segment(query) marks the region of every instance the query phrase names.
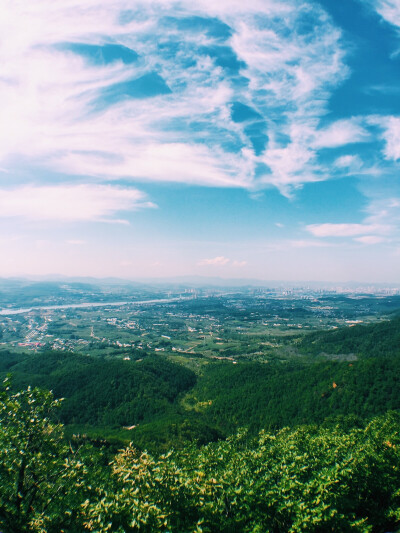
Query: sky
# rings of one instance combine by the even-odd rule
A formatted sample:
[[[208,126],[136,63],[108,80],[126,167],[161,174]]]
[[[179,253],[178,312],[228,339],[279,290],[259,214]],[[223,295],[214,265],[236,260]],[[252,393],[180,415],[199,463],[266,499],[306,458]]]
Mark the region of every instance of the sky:
[[[293,281],[348,281],[400,283],[400,0],[168,0],[1,0],[0,11],[0,277],[53,274],[136,279],[187,275]]]

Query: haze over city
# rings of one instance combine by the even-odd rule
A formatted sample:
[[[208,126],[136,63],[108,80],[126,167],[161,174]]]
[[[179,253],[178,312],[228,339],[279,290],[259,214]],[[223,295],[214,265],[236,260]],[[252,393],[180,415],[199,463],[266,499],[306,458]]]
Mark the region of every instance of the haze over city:
[[[296,0],[200,0],[196,2],[185,0],[106,0],[4,1],[0,4],[0,40],[2,120],[0,142],[0,276],[48,275],[143,278],[197,275],[226,278],[254,278],[266,280],[319,281],[400,282],[400,4],[395,0],[300,1]]]

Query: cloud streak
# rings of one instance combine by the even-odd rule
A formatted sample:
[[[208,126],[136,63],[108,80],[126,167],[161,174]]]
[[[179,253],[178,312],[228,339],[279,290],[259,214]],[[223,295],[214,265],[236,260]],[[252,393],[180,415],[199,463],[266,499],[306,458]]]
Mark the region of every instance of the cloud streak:
[[[382,136],[385,141],[386,145],[384,151],[385,156],[387,159],[398,160],[400,159],[400,117],[384,117],[380,121],[384,129]]]
[[[322,146],[336,146],[364,138],[364,130],[352,120],[319,131],[319,120],[324,115],[331,92],[347,75],[340,42],[341,36],[324,12],[315,5],[289,0],[284,3],[273,0],[252,0],[248,2],[199,2],[160,0],[132,2],[128,11],[124,0],[86,1],[82,4],[72,0],[39,0],[29,4],[5,0],[0,8],[0,24],[4,45],[1,49],[0,60],[5,65],[0,80],[4,127],[0,133],[0,159],[2,166],[12,171],[14,157],[24,158],[37,173],[43,168],[75,177],[87,176],[101,180],[120,179],[184,183],[208,186],[245,188],[251,190],[274,185],[285,194],[305,182],[325,179],[316,162],[317,150]],[[231,108],[236,101],[252,111],[251,119],[236,119]],[[118,46],[123,47],[115,59],[107,59]],[[311,20],[307,31],[300,25],[303,18]],[[89,50],[96,50],[96,60],[88,56]],[[127,51],[131,51],[131,60],[123,60]],[[101,46],[108,46],[101,56]]]
[[[229,263],[230,259],[223,256],[217,256],[217,257],[206,259],[201,260],[198,264],[200,266],[223,266]]]
[[[308,225],[306,228],[311,234],[317,237],[353,237],[363,235],[370,233],[380,233],[378,234],[387,233],[390,229],[388,225],[369,224],[323,223],[325,224],[316,224]]]
[[[78,221],[125,222],[114,218],[118,211],[131,211],[139,208],[154,207],[154,205],[147,201],[143,193],[135,189],[119,188],[103,185],[65,185],[61,186],[25,186],[12,189],[0,189],[0,218],[19,217],[31,220],[42,221],[76,222]],[[78,244],[82,242],[74,241],[69,241],[69,244]]]
[[[385,20],[391,24],[395,26],[400,26],[400,6],[397,0],[362,0],[373,9]]]

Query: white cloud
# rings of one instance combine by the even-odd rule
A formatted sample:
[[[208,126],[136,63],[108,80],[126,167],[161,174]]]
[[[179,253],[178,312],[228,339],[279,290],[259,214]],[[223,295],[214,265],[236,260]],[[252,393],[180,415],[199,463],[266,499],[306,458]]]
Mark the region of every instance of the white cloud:
[[[400,5],[398,0],[364,0],[364,2],[368,4],[375,10],[388,22],[396,26],[400,26]]]
[[[87,175],[111,179],[127,176],[160,181],[171,181],[211,186],[227,187],[244,187],[251,186],[250,176],[240,172],[241,164],[240,158],[231,155],[230,157],[218,150],[220,157],[211,154],[209,149],[203,145],[190,145],[182,143],[172,143],[166,144],[151,143],[130,147],[126,146],[126,155],[119,161],[102,154],[80,153],[69,153],[52,160],[49,164],[57,171],[68,170],[69,173],[79,175],[83,173]],[[125,140],[121,139],[122,145]]]
[[[386,225],[370,224],[358,224],[360,223],[349,224],[325,223],[323,224],[314,224],[306,226],[306,229],[313,235],[317,237],[352,237],[370,234],[371,233],[387,233],[390,229],[390,227]]]
[[[293,240],[288,242],[288,243],[291,247],[298,248],[309,248],[307,247],[315,248],[331,246],[332,245],[328,243],[323,241],[311,240]]]
[[[315,137],[314,146],[318,148],[329,148],[341,146],[351,143],[366,142],[370,137],[369,133],[360,125],[359,119],[349,119],[347,120],[340,120],[335,122],[326,128],[319,130],[315,133]]]
[[[366,235],[364,236],[355,238],[354,240],[363,244],[372,245],[381,243],[385,241],[386,240],[382,237],[371,235]]]
[[[380,193],[379,198],[372,199],[366,209],[366,215],[361,223],[335,223],[313,224],[306,226],[306,230],[315,237],[322,238],[346,238],[359,243],[367,245],[373,245],[383,243],[395,243],[398,239],[400,224],[400,198],[396,197],[385,197]]]
[[[400,159],[400,117],[386,117],[380,120],[384,128],[382,135],[386,143],[385,147],[384,152],[386,158],[396,160]]]
[[[384,20],[395,27],[399,35],[400,25],[400,4],[398,0],[361,0],[373,10],[377,12]],[[385,94],[398,92],[398,85],[391,86],[384,84],[386,85],[376,85],[371,89],[386,93]],[[397,60],[400,53],[400,48],[396,48],[390,55],[390,58]]]
[[[334,165],[340,168],[347,168],[350,170],[359,170],[362,166],[362,162],[358,155],[345,155],[340,157],[339,157],[335,160]]]
[[[228,265],[235,268],[242,268],[248,265],[247,261],[243,260],[232,260],[223,256],[216,256],[218,257],[204,259],[198,262],[198,266],[215,266],[219,267],[223,266]]]
[[[303,141],[295,140],[286,147],[272,147],[267,151],[263,160],[271,170],[271,174],[263,178],[263,182],[272,184],[278,188],[283,195],[290,196],[292,190],[303,183],[307,182],[316,181],[320,179],[314,174],[312,166],[315,159],[315,154],[310,148],[303,145]]]
[[[380,194],[379,196],[371,201],[367,209],[368,215],[364,221],[365,223],[373,226],[377,226],[384,229],[381,231],[372,232],[376,235],[385,237],[393,241],[398,240],[400,232],[400,197],[390,196],[385,197]]]
[[[33,220],[50,220],[66,222],[87,221],[121,222],[121,220],[115,219],[114,215],[119,211],[129,211],[143,207],[154,207],[154,205],[146,201],[144,194],[136,189],[120,188],[103,185],[64,185],[60,186],[24,186],[12,189],[0,189],[0,217],[21,217]]]
[[[272,184],[285,193],[305,182],[324,178],[315,163],[315,149],[319,146],[334,146],[364,138],[362,128],[351,122],[318,131],[319,118],[324,115],[331,90],[349,74],[344,65],[339,31],[333,27],[327,15],[314,3],[304,3],[297,0],[250,0],[244,3],[240,0],[211,1],[167,0],[138,1],[112,0],[78,2],[74,0],[36,0],[32,2],[4,0],[0,6],[0,31],[2,36],[0,94],[2,105],[2,125],[0,129],[0,158],[3,167],[12,171],[14,158],[27,161],[32,169],[46,168],[67,174],[87,175],[98,179],[127,178],[139,180],[175,181],[207,186],[252,188]],[[222,44],[205,32],[185,31],[165,22],[165,15],[183,17],[195,15],[217,17],[232,29],[232,36],[224,44],[230,47],[242,63],[240,74],[250,81],[246,84],[237,84],[237,77],[227,75],[213,57],[200,52],[201,47]],[[150,98],[127,100],[101,110],[97,108],[101,90],[128,79],[137,78],[148,72],[157,72],[164,78],[173,93]],[[128,65],[117,62],[107,65],[95,65],[57,45],[67,42],[81,42],[91,44],[118,43],[133,49],[139,54],[139,61]],[[263,153],[255,155],[251,141],[244,131],[245,124],[232,121],[230,110],[233,101],[239,101],[256,109],[266,124],[270,141]],[[273,173],[258,181],[256,174],[257,163],[266,163]],[[304,15],[311,19],[311,32],[297,31],[298,23]],[[121,19],[127,8],[140,16]],[[163,47],[175,47],[175,54],[162,53]],[[235,146],[234,153],[228,146]]]
[[[201,260],[198,264],[200,266],[223,266],[230,262],[230,259],[227,258],[223,256],[217,256],[217,257],[206,259]]]
[[[326,179],[316,164],[316,139],[319,134],[317,130],[320,118],[325,112],[330,90],[347,76],[348,72],[343,63],[344,54],[340,45],[340,33],[329,22],[325,14],[316,7],[313,15],[315,19],[313,35],[303,38],[292,31],[288,39],[284,39],[272,28],[253,27],[243,22],[240,26],[240,30],[233,38],[235,48],[247,63],[251,74],[250,91],[263,91],[265,101],[257,109],[264,109],[268,127],[269,143],[265,153],[258,158],[270,168],[271,173],[261,179],[261,183],[275,185],[285,195],[290,196],[292,190],[304,183]],[[286,15],[285,22],[295,25],[294,19]],[[310,14],[310,6],[303,4],[302,8]],[[298,5],[297,13],[301,14],[301,9]],[[290,68],[290,64],[296,64],[296,68]]]

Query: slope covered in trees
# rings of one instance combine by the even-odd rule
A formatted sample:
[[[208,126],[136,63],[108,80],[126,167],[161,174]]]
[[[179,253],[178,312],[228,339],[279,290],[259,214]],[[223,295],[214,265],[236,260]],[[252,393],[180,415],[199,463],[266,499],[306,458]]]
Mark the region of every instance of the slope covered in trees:
[[[61,352],[49,352],[28,357],[8,368],[13,376],[13,383],[16,388],[32,385],[52,390],[57,398],[65,398],[60,413],[61,422],[68,424],[86,424],[94,426],[120,427],[133,425],[169,412],[179,395],[193,386],[196,379],[194,373],[184,367],[171,363],[165,359],[147,357],[141,360],[132,361],[110,360]]]
[[[328,531],[355,532],[374,532],[395,531],[400,525],[400,419],[398,413],[390,413],[375,419],[363,427],[345,430],[338,425],[329,429],[313,426],[285,429],[275,433],[263,432],[250,440],[240,433],[225,440],[198,448],[192,445],[156,458],[145,452],[139,452],[130,446],[120,451],[109,464],[97,449],[87,447],[79,449],[63,441],[63,427],[51,421],[52,412],[60,406],[50,393],[30,388],[14,395],[7,386],[0,393],[0,472],[2,483],[0,498],[0,528],[5,533],[77,533],[86,530],[96,532],[213,532],[245,532],[270,531],[275,533],[298,532],[320,533]]]
[[[0,353],[0,371],[4,376],[11,371],[13,388],[7,383],[0,391],[0,530],[7,533],[145,532],[162,531],[203,532],[243,532],[270,531],[276,533],[347,531],[381,533],[400,530],[400,390],[399,319],[389,322],[310,335],[301,341],[299,350],[313,357],[298,357],[289,362],[253,363],[207,362],[197,374],[160,356],[124,361],[54,351],[32,355]],[[97,441],[80,437],[68,441],[61,421],[72,427],[92,428],[95,435],[107,439],[109,433],[126,425],[139,425],[127,434],[134,443],[114,454],[111,449],[102,449]],[[357,361],[329,360],[317,356],[321,353],[357,353]]]
[[[71,432],[88,433],[100,439],[114,437],[125,443],[132,439],[137,447],[154,451],[165,451],[171,446],[183,446],[186,441],[195,440],[206,443],[231,434],[241,427],[247,427],[253,435],[263,428],[273,429],[310,423],[327,424],[332,418],[352,415],[363,421],[392,409],[400,409],[400,318],[367,326],[357,326],[334,331],[313,333],[306,336],[300,341],[300,351],[313,357],[297,357],[289,362],[210,362],[202,365],[197,377],[192,371],[161,356],[145,356],[141,359],[126,361],[79,355],[65,352],[49,352],[23,356],[0,353],[0,369],[4,376],[11,371],[15,389],[33,385],[52,390],[57,398],[65,398],[59,416]],[[332,353],[357,353],[357,360],[332,360],[314,356],[322,352]],[[133,431],[122,428],[136,426]]]
[[[191,401],[192,407],[200,410],[207,421],[228,433],[242,426],[256,431],[263,427],[267,427],[275,429],[290,425],[313,423],[321,423],[328,417],[354,415],[366,419],[385,412],[389,409],[400,409],[400,357],[389,357],[384,359],[373,359],[351,363],[324,361],[310,365],[292,364],[287,365],[275,364],[244,363],[235,365],[223,364],[210,365],[192,392]]]
[[[400,409],[400,318],[365,326],[348,327],[326,332],[316,332],[304,336],[296,346],[307,358],[297,357],[287,364],[273,363],[240,363],[235,365],[223,363],[208,366],[192,392],[188,403],[201,412],[207,421],[228,433],[239,427],[244,426],[256,431],[263,427],[278,428],[300,424],[321,423],[332,417],[354,415],[363,419],[382,414],[391,409]],[[337,354],[356,354],[355,360],[348,361],[344,357],[335,362],[324,357],[316,358],[320,353]]]
[[[321,353],[332,354],[348,354],[352,353],[361,357],[367,357],[400,356],[400,316],[393,319],[368,325],[356,325],[325,332],[314,332],[304,337],[298,346],[302,353],[317,355]]]

